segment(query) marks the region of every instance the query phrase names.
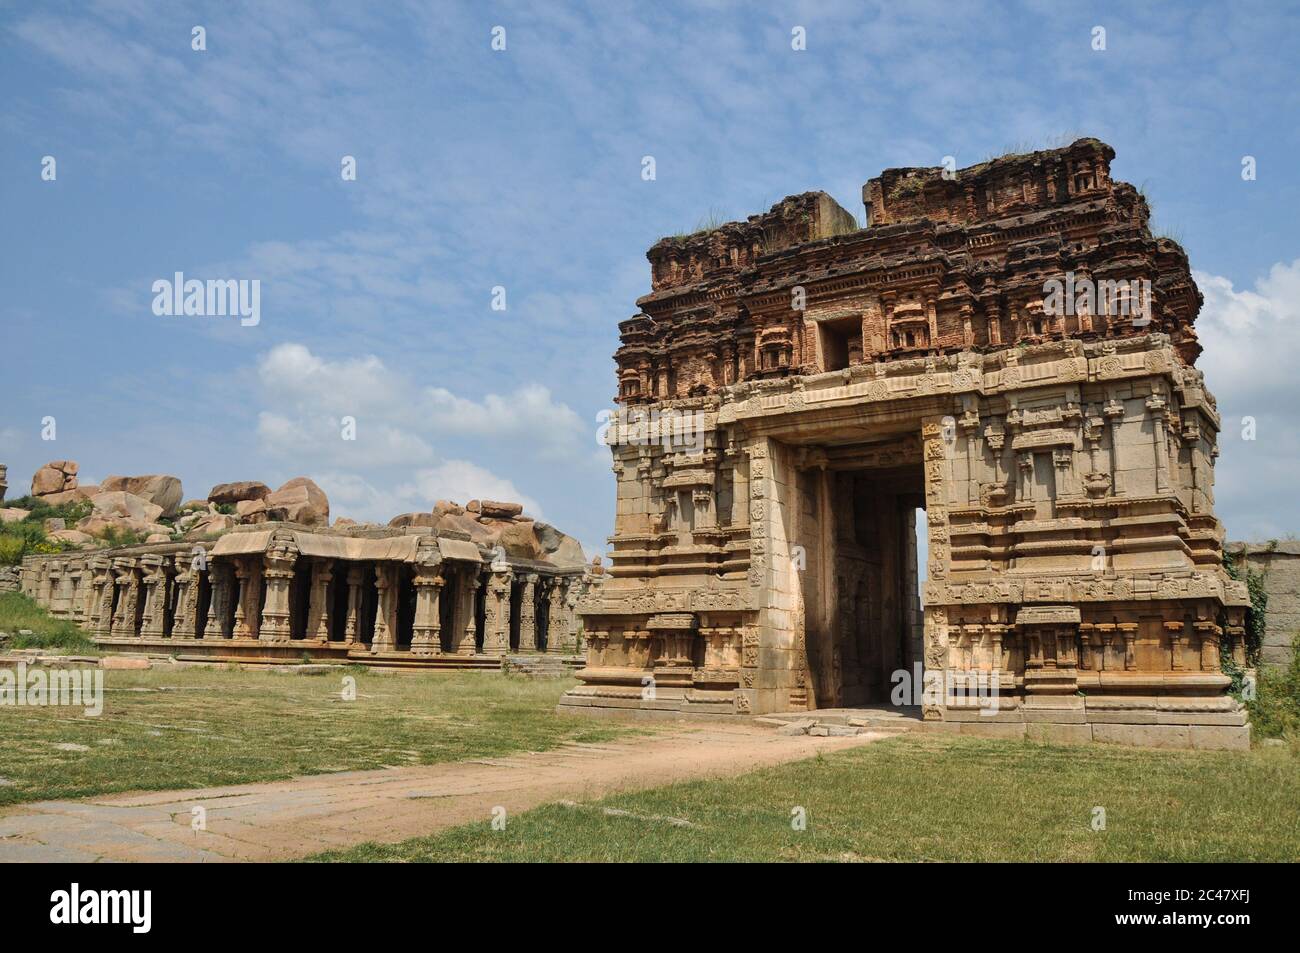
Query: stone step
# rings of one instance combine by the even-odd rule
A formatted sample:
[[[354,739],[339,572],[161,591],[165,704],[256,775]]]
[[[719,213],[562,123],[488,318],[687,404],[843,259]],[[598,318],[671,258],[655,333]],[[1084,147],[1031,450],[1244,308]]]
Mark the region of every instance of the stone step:
[[[503,659],[502,668],[505,672],[520,674],[536,677],[568,677],[574,669],[569,659],[563,656],[537,654],[539,655],[509,655]]]
[[[832,709],[776,713],[755,717],[754,723],[770,726],[783,733],[820,735],[897,734],[914,730],[921,725],[920,711],[916,708],[868,708],[864,709]]]

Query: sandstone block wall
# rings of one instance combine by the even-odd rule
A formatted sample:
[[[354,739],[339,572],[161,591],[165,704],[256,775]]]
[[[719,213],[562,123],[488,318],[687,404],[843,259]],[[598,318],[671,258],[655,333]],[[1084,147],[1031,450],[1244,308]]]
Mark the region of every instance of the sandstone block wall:
[[[1300,540],[1283,540],[1263,543],[1230,542],[1226,548],[1229,553],[1235,556],[1245,555],[1245,565],[1263,576],[1264,589],[1268,597],[1265,636],[1261,651],[1261,662],[1266,664],[1287,665],[1291,660],[1293,639],[1300,633]]]

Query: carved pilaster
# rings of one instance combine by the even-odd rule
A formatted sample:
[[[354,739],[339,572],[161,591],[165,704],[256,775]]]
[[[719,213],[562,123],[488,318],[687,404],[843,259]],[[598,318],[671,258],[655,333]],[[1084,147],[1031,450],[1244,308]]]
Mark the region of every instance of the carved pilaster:
[[[1122,622],[1117,627],[1124,646],[1124,664],[1125,670],[1133,671],[1137,669],[1135,646],[1138,623]]]

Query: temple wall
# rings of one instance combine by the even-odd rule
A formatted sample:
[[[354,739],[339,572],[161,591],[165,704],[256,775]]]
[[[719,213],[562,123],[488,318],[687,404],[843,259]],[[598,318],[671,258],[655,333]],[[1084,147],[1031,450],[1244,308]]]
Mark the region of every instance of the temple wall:
[[[1235,557],[1245,556],[1245,565],[1263,576],[1263,587],[1268,599],[1265,616],[1265,633],[1260,654],[1262,663],[1283,666],[1290,664],[1293,650],[1292,642],[1300,631],[1300,542],[1293,540],[1282,540],[1263,543],[1229,543],[1226,548]]]

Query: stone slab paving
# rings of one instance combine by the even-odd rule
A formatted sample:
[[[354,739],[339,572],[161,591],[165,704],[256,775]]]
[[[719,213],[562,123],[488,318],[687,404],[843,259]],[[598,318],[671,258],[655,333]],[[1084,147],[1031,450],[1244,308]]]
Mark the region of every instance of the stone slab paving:
[[[138,793],[20,805],[0,811],[0,862],[111,861],[215,862],[286,860],[366,841],[394,842],[460,824],[489,819],[495,807],[504,807],[509,817],[549,801],[588,799],[685,780],[732,775],[867,743],[886,736],[872,733],[849,737],[786,736],[756,725],[680,726],[612,743],[566,745],[550,751],[427,766],[324,774],[282,781],[203,789]],[[194,831],[191,825],[195,805],[206,810],[206,830]]]

